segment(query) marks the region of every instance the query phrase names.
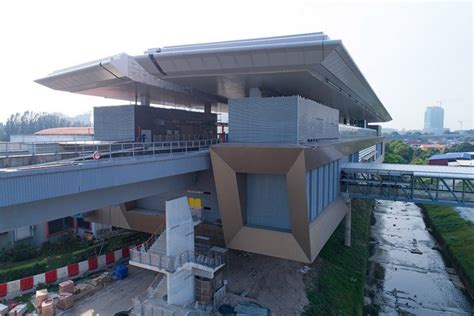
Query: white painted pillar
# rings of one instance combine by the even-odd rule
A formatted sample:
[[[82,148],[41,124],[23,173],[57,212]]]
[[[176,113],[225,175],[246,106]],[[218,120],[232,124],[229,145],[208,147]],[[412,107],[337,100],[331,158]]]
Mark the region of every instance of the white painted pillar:
[[[191,213],[188,202],[187,197],[183,197],[166,202],[166,255],[177,259],[184,253],[190,255],[194,255],[194,226]],[[195,302],[195,279],[192,270],[180,269],[177,271],[167,276],[167,300],[168,304],[178,305],[183,306]]]

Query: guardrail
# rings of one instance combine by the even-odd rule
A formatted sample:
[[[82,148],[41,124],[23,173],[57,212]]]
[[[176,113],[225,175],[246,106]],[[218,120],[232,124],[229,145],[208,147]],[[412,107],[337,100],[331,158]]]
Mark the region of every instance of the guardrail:
[[[377,135],[377,131],[373,129],[356,127],[342,124],[339,124],[339,138],[351,138],[372,137],[376,137]]]
[[[138,142],[116,143],[108,142],[61,143],[0,143],[0,156],[11,157],[22,155],[57,154],[55,155],[72,155],[76,157],[67,160],[85,160],[94,159],[93,154],[98,154],[97,159],[125,156],[153,155],[160,154],[171,154],[181,152],[198,151],[203,149],[207,149],[211,145],[219,143],[220,139],[205,139],[203,140],[189,140],[175,141],[153,142]]]
[[[150,252],[149,249],[152,243],[145,243],[130,250],[130,261],[158,268],[158,269],[167,271],[172,273],[187,263],[193,263],[214,269],[224,264],[225,260],[222,254],[209,250],[204,252],[194,251],[186,251],[176,256],[168,256]]]

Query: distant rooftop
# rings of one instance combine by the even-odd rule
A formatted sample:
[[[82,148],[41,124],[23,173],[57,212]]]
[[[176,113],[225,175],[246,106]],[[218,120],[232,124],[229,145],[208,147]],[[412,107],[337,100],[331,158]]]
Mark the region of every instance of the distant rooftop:
[[[471,159],[471,154],[467,152],[452,152],[454,153],[439,154],[431,156],[428,160],[432,160],[451,159]]]
[[[34,133],[34,135],[94,135],[94,128],[92,127],[60,127],[58,128],[50,128],[38,131],[39,132]]]

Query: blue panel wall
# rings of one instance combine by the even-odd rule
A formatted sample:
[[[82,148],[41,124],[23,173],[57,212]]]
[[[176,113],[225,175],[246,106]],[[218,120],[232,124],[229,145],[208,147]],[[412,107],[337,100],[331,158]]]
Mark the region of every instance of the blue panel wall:
[[[247,174],[247,212],[246,225],[285,230],[291,230],[290,212],[289,212],[286,176],[282,175]]]
[[[339,196],[340,190],[340,185],[339,181],[340,175],[340,161],[337,160],[311,170],[306,173],[307,194],[308,214],[308,218],[310,222],[317,218],[327,206],[335,200]]]

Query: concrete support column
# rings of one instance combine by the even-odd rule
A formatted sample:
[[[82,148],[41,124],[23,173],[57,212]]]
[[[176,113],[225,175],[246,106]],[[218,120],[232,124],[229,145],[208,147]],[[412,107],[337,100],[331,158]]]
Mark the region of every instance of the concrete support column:
[[[251,87],[249,90],[249,97],[262,97],[262,92],[260,88],[256,87]]]
[[[352,246],[351,245],[351,200],[347,201],[346,202],[348,209],[347,213],[345,216],[345,232],[344,245],[348,247]]]
[[[145,106],[150,106],[150,99],[149,95],[144,94],[140,96],[140,105]]]

